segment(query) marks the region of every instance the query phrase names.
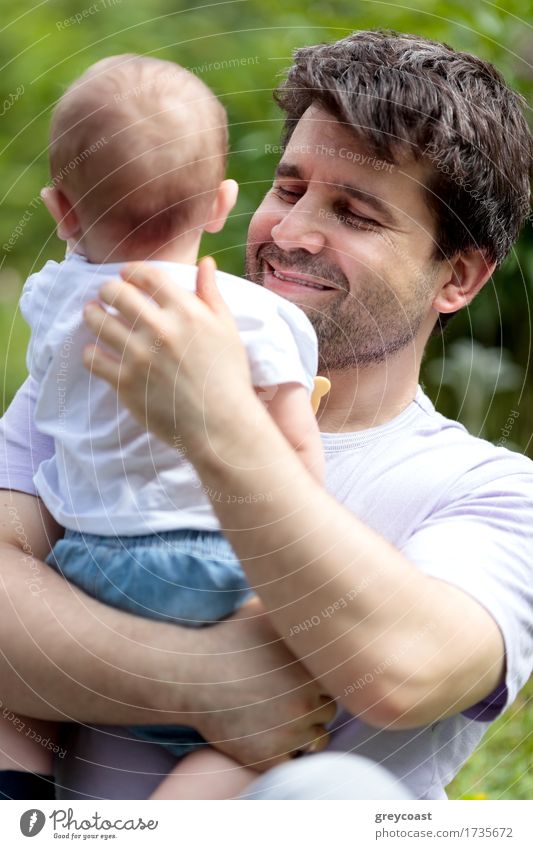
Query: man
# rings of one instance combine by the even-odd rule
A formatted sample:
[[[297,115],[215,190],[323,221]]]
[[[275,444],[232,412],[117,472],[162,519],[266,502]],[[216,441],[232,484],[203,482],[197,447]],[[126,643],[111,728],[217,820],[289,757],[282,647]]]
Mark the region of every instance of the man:
[[[514,697],[529,675],[532,640],[533,473],[530,461],[472,438],[459,426],[438,416],[417,385],[423,349],[436,323],[469,304],[510,249],[528,211],[532,143],[518,101],[494,69],[479,60],[423,39],[380,33],[357,33],[341,42],[301,50],[277,98],[287,114],[285,149],[273,186],[251,222],[247,257],[249,277],[300,304],[316,325],[323,367],[333,383],[321,415],[328,472],[327,487],[345,507],[312,483],[251,393],[243,357],[226,313],[211,284],[209,261],[200,266],[199,301],[173,289],[157,270],[134,266],[123,273],[131,285],[106,284],[101,295],[135,325],[129,330],[94,304],[87,308],[86,321],[104,343],[120,352],[121,364],[98,348],[87,351],[87,364],[117,387],[122,398],[158,435],[172,442],[179,435],[209,491],[234,495],[212,503],[278,635],[301,663],[298,669],[318,724],[326,720],[319,691],[327,691],[343,709],[336,718],[331,748],[359,753],[386,767],[419,798],[439,798],[488,725]],[[171,722],[188,710],[187,698],[169,707],[169,658],[158,659],[167,638],[179,653],[192,650],[187,635],[109,611],[76,593],[88,612],[69,609],[72,592],[46,573],[46,605],[22,598],[24,544],[41,557],[58,534],[29,496],[14,495],[11,509],[23,511],[24,538],[9,526],[4,571],[11,584],[5,607],[26,622],[38,618],[23,649],[14,640],[18,617],[10,614],[1,635],[13,692],[9,708],[44,717],[61,713],[87,721],[152,721],[158,707],[173,711]],[[262,615],[237,633],[231,622],[214,627],[199,652],[258,640],[269,626]],[[194,661],[171,658],[179,680],[204,682]],[[206,738],[221,743],[218,727],[214,737],[196,701],[190,713]],[[108,643],[115,630],[125,635],[123,662]],[[300,725],[301,749],[325,735]],[[130,639],[150,646],[138,660],[127,646]],[[157,680],[157,691],[148,698],[142,683],[148,673]],[[121,693],[111,707],[108,665]],[[4,480],[16,489],[30,464],[25,454],[16,481]],[[94,615],[104,624],[100,642],[94,642]],[[50,659],[45,678],[37,661],[40,651]],[[81,636],[98,660],[92,664],[79,644]],[[74,671],[92,698],[84,703]],[[148,305],[135,286],[149,293],[157,304]],[[134,692],[128,671],[141,676]],[[218,702],[218,686],[203,703]],[[243,500],[262,491],[273,498]],[[312,691],[305,670],[321,685]],[[74,663],[61,654],[73,645]],[[231,753],[250,762],[235,744]]]

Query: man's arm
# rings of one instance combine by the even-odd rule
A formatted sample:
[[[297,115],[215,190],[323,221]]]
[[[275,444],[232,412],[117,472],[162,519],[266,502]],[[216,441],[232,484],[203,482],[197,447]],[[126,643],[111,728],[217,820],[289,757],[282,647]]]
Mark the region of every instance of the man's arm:
[[[40,501],[35,496],[1,490],[0,499],[0,698],[2,706],[31,717],[112,724],[176,723],[192,725],[217,746],[239,760],[264,770],[293,749],[304,748],[322,735],[322,746],[327,742],[320,725],[331,719],[333,711],[307,673],[277,638],[259,607],[209,629],[188,629],[136,617],[101,604],[67,583],[50,567],[41,561],[61,532]]]
[[[2,701],[11,709],[41,718],[101,722],[137,722],[144,710],[153,722],[157,695],[151,704],[142,679],[155,676],[145,665],[145,648],[158,645],[143,626],[151,624],[125,616],[96,602],[70,585],[41,560],[62,533],[38,498],[21,493],[3,490],[0,495],[1,553],[0,583],[2,616],[0,620],[1,672]],[[163,694],[160,687],[159,698],[164,705]],[[153,685],[157,691],[158,682],[154,680]]]
[[[86,309],[86,321],[101,341],[115,350],[121,359],[113,359],[97,348],[87,349],[85,362],[99,375],[110,381],[133,412],[161,437],[172,443],[177,420],[180,436],[209,493],[228,492],[244,497],[249,493],[272,493],[272,499],[240,506],[239,499],[212,501],[220,522],[283,640],[333,696],[371,725],[403,728],[426,724],[448,714],[458,713],[489,695],[503,679],[505,645],[493,617],[469,595],[444,582],[426,576],[391,545],[338,504],[312,480],[267,415],[249,385],[247,366],[232,320],[215,287],[211,263],[202,262],[198,277],[198,298],[173,287],[162,271],[131,265],[122,275],[154,298],[152,304],[132,286],[108,282],[101,291],[102,299],[117,308],[133,326],[128,328],[94,304]],[[330,608],[336,615],[324,616],[320,612]],[[365,687],[353,686],[363,678]],[[157,349],[153,340],[164,340]],[[229,384],[223,375],[232,374]]]
[[[305,474],[264,422],[260,447],[247,438],[244,420],[236,427],[235,417],[231,423],[233,440],[209,438],[214,451],[190,456],[209,491],[272,492],[271,501],[250,503],[245,511],[222,501],[212,505],[278,631],[292,651],[346,708],[377,727],[407,728],[429,723],[443,716],[457,714],[489,695],[504,678],[504,648],[501,634],[492,616],[473,598],[448,583],[427,577],[395,548],[332,499]],[[284,485],[278,473],[266,464],[273,451],[283,466]],[[254,460],[254,471],[238,468],[243,456]],[[245,454],[239,456],[233,446],[240,444]]]

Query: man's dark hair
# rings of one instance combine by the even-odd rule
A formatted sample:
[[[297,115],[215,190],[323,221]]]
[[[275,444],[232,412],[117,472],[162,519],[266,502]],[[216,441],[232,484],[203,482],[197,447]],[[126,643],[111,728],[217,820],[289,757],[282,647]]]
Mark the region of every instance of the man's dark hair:
[[[350,129],[367,151],[394,165],[408,158],[425,160],[432,166],[425,190],[436,221],[435,259],[450,258],[462,250],[482,249],[488,262],[500,263],[510,251],[529,212],[533,153],[533,140],[522,111],[523,98],[507,86],[502,76],[490,63],[437,42],[415,36],[386,31],[360,31],[334,43],[298,48],[286,80],[274,94],[277,102],[286,114],[283,142],[286,146],[298,121],[311,104],[317,104]]]

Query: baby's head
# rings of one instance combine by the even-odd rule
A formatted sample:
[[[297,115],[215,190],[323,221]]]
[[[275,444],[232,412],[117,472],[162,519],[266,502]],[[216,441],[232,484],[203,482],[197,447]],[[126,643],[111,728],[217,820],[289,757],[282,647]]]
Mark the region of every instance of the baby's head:
[[[52,186],[44,190],[43,199],[58,224],[58,234],[94,262],[173,257],[177,251],[182,261],[195,261],[202,230],[213,232],[221,228],[236,199],[237,184],[224,178],[228,134],[225,110],[207,86],[187,70],[171,62],[129,54],[104,59],[92,66],[69,87],[55,108],[51,122],[50,163]]]

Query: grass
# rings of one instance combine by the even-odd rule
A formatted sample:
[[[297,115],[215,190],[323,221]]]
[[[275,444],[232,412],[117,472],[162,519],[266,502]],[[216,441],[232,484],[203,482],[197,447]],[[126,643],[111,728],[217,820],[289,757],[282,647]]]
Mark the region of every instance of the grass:
[[[533,798],[533,705],[533,677],[516,699],[515,703],[492,725],[476,750],[453,781],[447,788],[449,799],[508,799],[529,800]]]

